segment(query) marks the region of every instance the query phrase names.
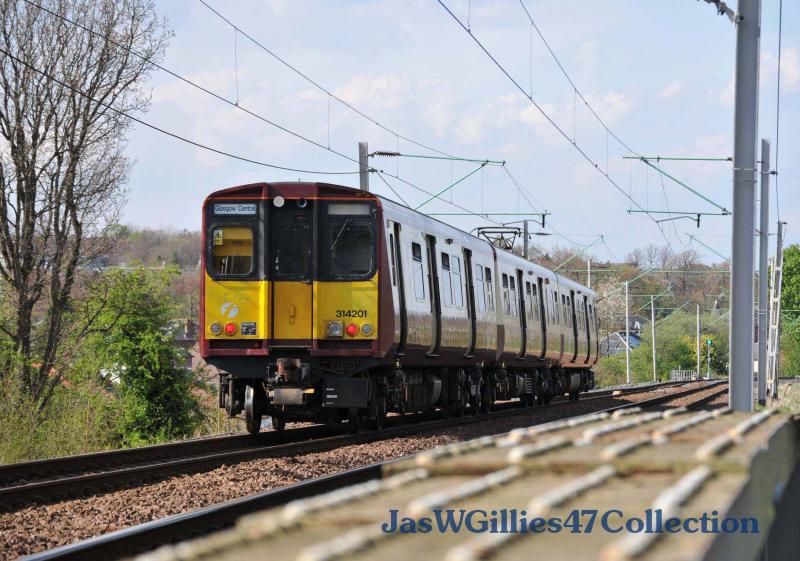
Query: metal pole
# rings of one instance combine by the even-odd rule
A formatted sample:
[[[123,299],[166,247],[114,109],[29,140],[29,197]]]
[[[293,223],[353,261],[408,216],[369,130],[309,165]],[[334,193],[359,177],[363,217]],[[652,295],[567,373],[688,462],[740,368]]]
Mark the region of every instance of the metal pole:
[[[587,287],[591,289],[591,257],[587,257]]]
[[[760,210],[759,233],[759,273],[758,318],[757,322],[758,328],[758,405],[766,405],[767,340],[769,311],[768,290],[768,264],[769,204],[770,151],[770,144],[768,140],[762,138],[761,145]]]
[[[359,142],[358,146],[359,152],[359,167],[360,189],[363,191],[369,191],[369,174],[368,151],[368,142]]]
[[[654,297],[655,296],[651,295],[651,324],[652,346],[652,354],[653,376],[653,380],[657,382],[657,375],[656,340],[655,310],[654,303]]]
[[[631,384],[630,353],[630,341],[629,318],[629,282],[625,281],[625,338],[626,362],[626,380],[628,384]]]
[[[523,255],[526,260],[529,258],[529,229],[528,220],[523,220]]]
[[[735,410],[752,411],[753,377],[753,310],[754,292],[753,287],[754,265],[754,209],[759,62],[760,18],[760,0],[739,0],[737,28],[733,179],[733,222],[731,264],[731,297],[729,393],[729,405]]]
[[[701,329],[700,310],[700,306],[698,303],[696,306],[696,365],[697,379],[700,379],[701,357],[701,347],[700,343]]]
[[[706,379],[710,379],[710,353],[711,347],[710,345],[706,345],[707,349],[707,374]]]

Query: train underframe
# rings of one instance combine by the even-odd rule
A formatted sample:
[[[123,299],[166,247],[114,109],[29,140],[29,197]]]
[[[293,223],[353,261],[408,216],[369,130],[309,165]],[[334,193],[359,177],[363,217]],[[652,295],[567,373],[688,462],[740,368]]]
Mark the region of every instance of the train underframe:
[[[449,415],[489,413],[496,402],[517,399],[525,406],[547,405],[554,396],[568,395],[571,400],[577,400],[580,392],[594,389],[594,372],[588,368],[564,368],[560,366],[516,367],[500,364],[447,367],[441,366],[370,365],[326,362],[311,363],[295,358],[281,358],[267,367],[265,376],[250,378],[226,374],[220,378],[220,404],[231,417],[244,413],[248,431],[255,434],[260,431],[262,417],[271,416],[273,429],[282,430],[287,422],[313,422],[337,425],[346,421],[353,431],[381,428],[387,413],[401,414],[440,410]]]

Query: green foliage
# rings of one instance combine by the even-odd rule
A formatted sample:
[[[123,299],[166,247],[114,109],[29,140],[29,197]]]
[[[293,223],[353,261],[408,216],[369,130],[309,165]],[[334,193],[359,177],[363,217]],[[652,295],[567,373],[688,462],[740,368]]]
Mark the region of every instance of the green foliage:
[[[191,435],[202,420],[202,412],[194,394],[196,390],[192,373],[179,366],[181,357],[168,326],[175,308],[168,285],[175,270],[152,270],[141,267],[129,271],[115,270],[108,273],[89,303],[89,310],[96,315],[95,332],[87,343],[90,351],[83,360],[94,364],[90,371],[98,372],[103,379],[111,384],[118,397],[120,412],[116,429],[124,443],[134,445],[142,443],[167,440]]]
[[[656,357],[658,380],[668,380],[670,371],[678,368],[695,370],[696,366],[696,317],[692,313],[678,312],[657,325]],[[711,325],[701,331],[701,374],[706,372],[707,347],[704,340],[710,338],[715,342],[711,349],[711,359],[710,363],[712,376],[727,374],[728,339],[727,324],[724,320],[713,323],[720,316],[716,314],[707,314],[701,317],[701,325]],[[649,324],[644,326],[641,345],[631,351],[631,375],[633,383],[651,381],[653,377],[652,362],[652,338]],[[597,384],[608,386],[626,382],[625,352],[613,356],[601,358],[596,369]]]
[[[781,305],[783,310],[800,310],[800,244],[793,244],[784,249],[783,260],[783,277],[781,299]]]

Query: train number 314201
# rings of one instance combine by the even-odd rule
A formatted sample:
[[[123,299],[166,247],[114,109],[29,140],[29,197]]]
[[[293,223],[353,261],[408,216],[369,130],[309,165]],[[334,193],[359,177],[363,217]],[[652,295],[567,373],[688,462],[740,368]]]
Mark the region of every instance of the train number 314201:
[[[367,310],[361,309],[348,309],[344,310],[340,309],[336,311],[336,318],[367,318]]]

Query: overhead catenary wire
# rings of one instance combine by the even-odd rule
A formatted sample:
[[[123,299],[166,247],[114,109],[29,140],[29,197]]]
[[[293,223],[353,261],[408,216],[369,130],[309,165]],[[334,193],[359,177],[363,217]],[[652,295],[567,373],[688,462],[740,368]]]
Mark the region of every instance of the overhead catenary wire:
[[[356,159],[307,137],[273,121],[241,105],[238,100],[231,100],[187,78],[132,49],[78,22],[38,4],[31,0],[25,0],[26,3],[89,33],[101,37],[116,47],[137,57],[163,72],[208,95],[299,139],[355,163],[359,163]],[[240,156],[206,145],[171,132],[129,115],[125,116],[145,126],[201,148],[225,156],[263,166],[300,173],[339,174],[356,174],[359,172],[331,172],[300,169],[276,165]],[[379,178],[404,205],[411,206],[390,183],[381,174],[388,175],[429,196],[452,205],[474,216],[483,218],[497,225],[501,223],[446,200],[400,177],[373,168],[369,171],[379,172]],[[394,133],[397,139],[402,138],[416,145],[440,154],[442,158],[470,161],[469,159],[456,157],[414,141],[398,133]],[[246,36],[238,27],[232,25],[236,37],[240,33]],[[498,161],[487,161],[485,162],[503,166],[506,162]],[[322,88],[329,95],[329,99],[338,97]],[[361,114],[359,110],[345,103],[352,109]]]
[[[449,158],[454,158],[454,155],[411,138],[381,123],[376,119],[352,104],[341,98],[333,92],[296,67],[263,44],[234,23],[205,0],[197,0],[217,17],[283,65],[315,87],[371,123],[385,131],[416,146]],[[398,173],[393,175],[382,172],[386,175],[402,181]],[[515,187],[520,191],[520,187],[515,181]],[[528,200],[524,190],[522,195]],[[478,212],[475,216],[481,216]]]
[[[611,183],[613,187],[640,209],[645,209],[634,199],[606,172],[601,169],[578,143],[574,141],[532,97],[476,36],[452,11],[442,0],[436,0],[451,17],[469,36],[492,62],[512,83],[522,94],[562,136],[566,140],[574,147],[577,152]],[[648,214],[649,218],[655,223],[668,246],[673,247],[663,229],[652,216]],[[629,149],[633,154],[637,153]]]
[[[781,221],[781,217],[779,191],[778,187],[779,175],[778,170],[780,139],[780,108],[781,94],[780,90],[781,76],[781,59],[782,37],[782,12],[783,0],[779,0],[778,33],[777,81],[776,92],[776,116],[775,159],[774,173],[775,177],[775,187],[776,213],[779,221]]]
[[[328,89],[293,65],[238,26],[216,9],[204,0],[197,0],[205,7],[228,25],[236,30],[244,37],[283,65],[315,87],[376,126],[393,135],[426,150],[447,156],[452,156],[452,155],[406,136],[381,123],[355,106],[338,96],[332,91]]]
[[[146,127],[183,142],[213,153],[257,165],[270,168],[299,173],[326,175],[356,175],[360,171],[330,171],[301,169],[273,164],[239,155],[206,145],[165,129],[136,117],[109,104],[96,99],[79,89],[74,87],[44,71],[17,57],[0,47],[0,52],[33,71],[69,90],[121,116]]]
[[[165,73],[202,92],[274,127],[297,138],[352,162],[358,164],[358,160],[290,129],[241,105],[238,98],[238,78],[237,82],[237,100],[233,101],[169,69],[138,52],[114,40],[83,24],[51,10],[31,0],[23,0],[28,4],[81,29],[96,36],[100,37],[116,47],[137,57]],[[235,34],[240,32],[234,28]]]
[[[635,154],[637,153],[633,150],[613,132],[596,112],[578,88],[571,78],[539,28],[523,0],[519,1],[533,29],[535,29],[540,38],[559,68],[564,76],[572,87],[576,96],[580,98],[598,122],[605,130],[609,134],[621,145],[630,152]]]

